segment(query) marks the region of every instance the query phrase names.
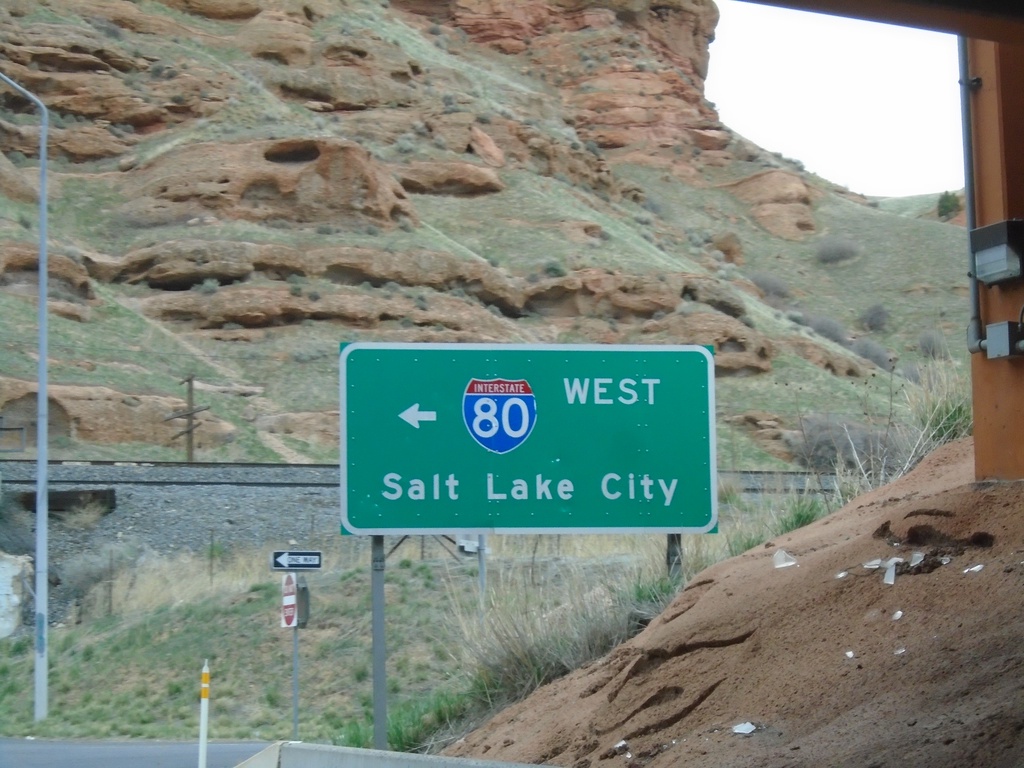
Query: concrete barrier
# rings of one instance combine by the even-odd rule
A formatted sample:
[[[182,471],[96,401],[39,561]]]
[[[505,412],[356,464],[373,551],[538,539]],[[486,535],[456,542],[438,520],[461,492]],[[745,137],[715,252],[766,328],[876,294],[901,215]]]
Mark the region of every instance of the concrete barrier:
[[[430,768],[438,766],[452,766],[456,768],[525,768],[527,764],[512,763],[373,750],[293,742],[278,742],[237,766],[237,768]]]
[[[22,603],[24,599],[22,577],[30,578],[32,574],[32,559],[28,556],[16,556],[0,551],[0,638],[7,637],[15,632],[21,624]]]

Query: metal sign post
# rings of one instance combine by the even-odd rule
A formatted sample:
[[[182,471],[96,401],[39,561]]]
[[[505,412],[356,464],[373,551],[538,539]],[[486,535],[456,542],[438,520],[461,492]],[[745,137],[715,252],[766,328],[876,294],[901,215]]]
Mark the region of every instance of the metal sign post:
[[[387,750],[387,708],[385,622],[385,568],[384,537],[380,535],[371,536],[371,589],[372,611],[372,657],[374,736],[374,749]]]

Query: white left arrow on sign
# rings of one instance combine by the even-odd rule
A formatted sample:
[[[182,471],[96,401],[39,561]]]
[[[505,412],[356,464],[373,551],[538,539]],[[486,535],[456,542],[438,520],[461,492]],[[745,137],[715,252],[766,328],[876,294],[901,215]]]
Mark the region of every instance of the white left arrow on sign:
[[[289,567],[291,563],[290,552],[283,552],[277,557],[276,562],[279,566],[284,567]]]
[[[416,403],[411,406],[399,414],[399,417],[415,428],[419,428],[421,422],[432,422],[437,420],[437,416],[436,411],[421,411],[419,403]]]

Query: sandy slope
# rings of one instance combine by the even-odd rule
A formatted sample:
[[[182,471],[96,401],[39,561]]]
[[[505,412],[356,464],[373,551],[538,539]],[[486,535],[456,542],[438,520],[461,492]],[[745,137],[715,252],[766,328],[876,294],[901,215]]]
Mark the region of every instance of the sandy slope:
[[[973,443],[966,441],[941,448],[901,481],[861,497],[829,518],[702,572],[647,630],[603,659],[537,692],[451,747],[451,754],[571,766],[931,766],[1020,766],[1024,758],[1024,484],[973,483]],[[883,583],[883,571],[864,569],[863,562],[896,556],[906,559],[892,587]],[[780,547],[795,556],[799,566],[775,569],[772,557]],[[749,737],[733,734],[731,727],[747,720],[758,726]],[[907,568],[913,552],[927,555],[921,566]]]

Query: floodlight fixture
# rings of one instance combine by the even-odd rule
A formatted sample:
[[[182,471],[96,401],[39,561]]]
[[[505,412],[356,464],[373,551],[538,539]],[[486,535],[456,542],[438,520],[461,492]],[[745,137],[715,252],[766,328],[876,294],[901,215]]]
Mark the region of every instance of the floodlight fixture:
[[[976,278],[987,286],[996,285],[1021,278],[1024,273],[1022,269],[1022,254],[1024,254],[1024,220],[1013,219],[974,229],[970,233],[970,246],[974,257]]]

